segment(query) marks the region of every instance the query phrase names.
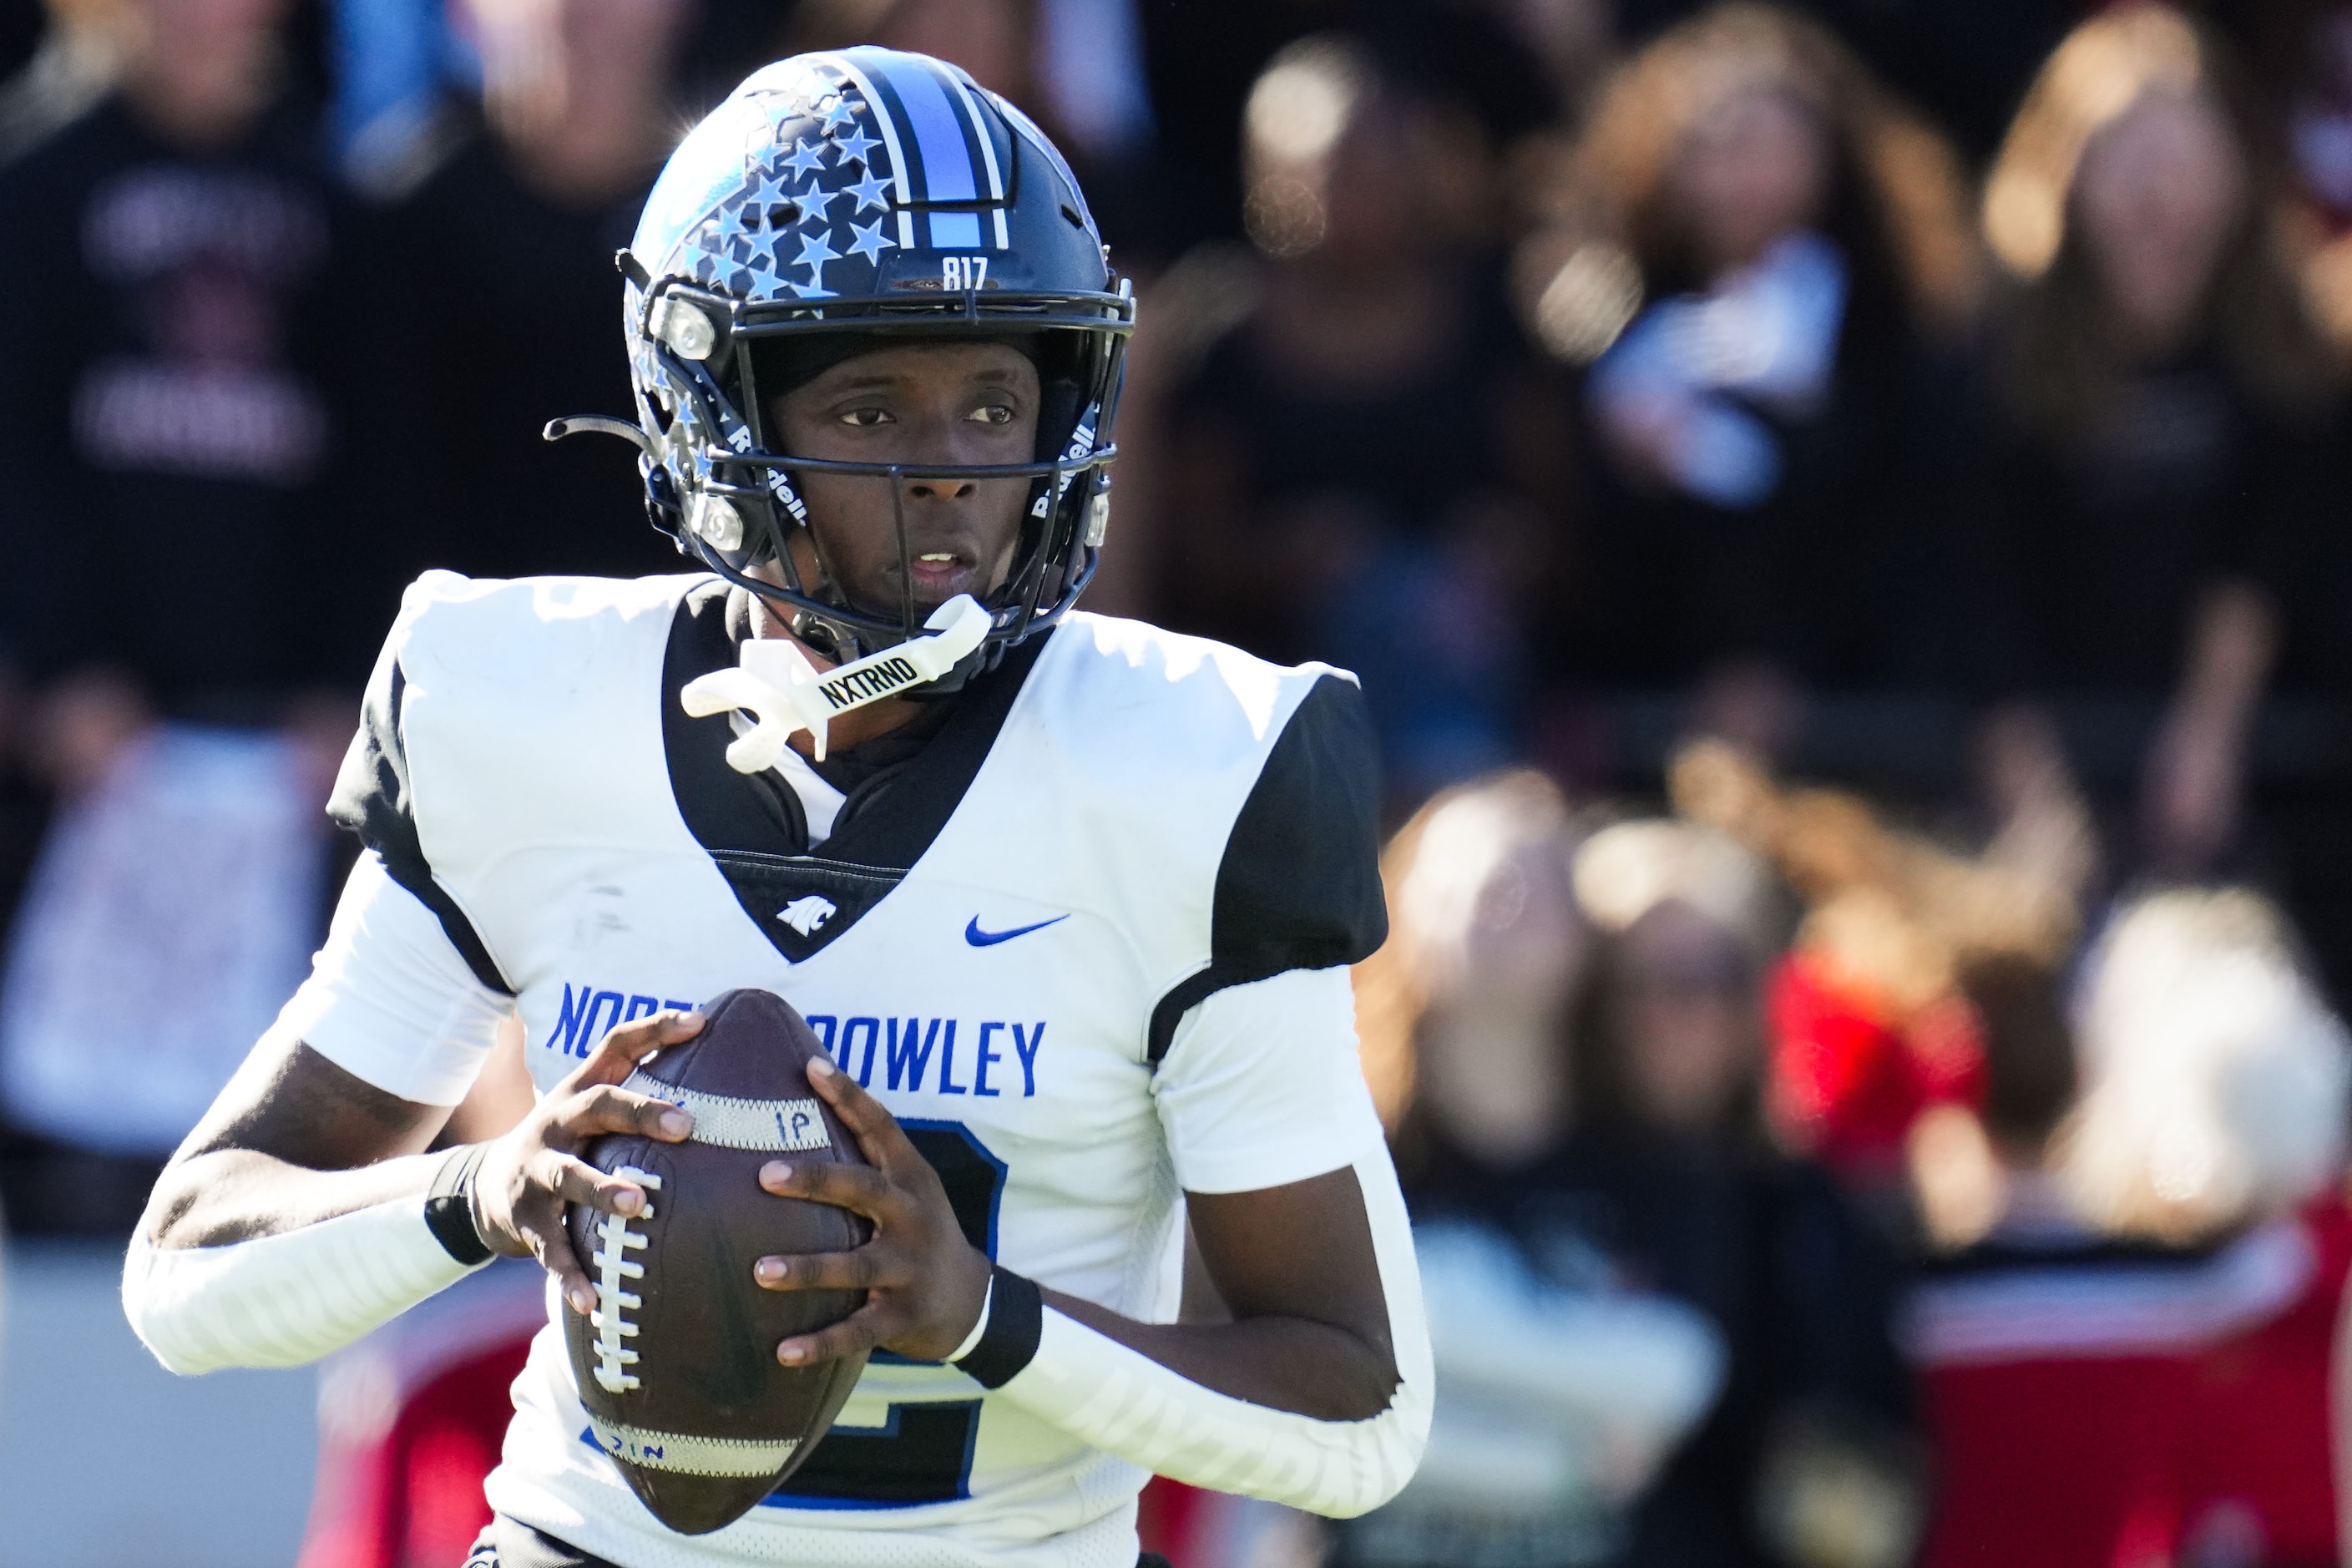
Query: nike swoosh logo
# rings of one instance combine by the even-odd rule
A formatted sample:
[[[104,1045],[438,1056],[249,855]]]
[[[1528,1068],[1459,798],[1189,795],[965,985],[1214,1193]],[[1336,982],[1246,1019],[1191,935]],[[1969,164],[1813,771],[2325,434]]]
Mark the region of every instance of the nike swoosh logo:
[[[1035,923],[1010,930],[992,932],[982,931],[976,914],[968,925],[964,936],[970,945],[980,947],[996,944],[1060,922],[1069,917],[1066,914]]]

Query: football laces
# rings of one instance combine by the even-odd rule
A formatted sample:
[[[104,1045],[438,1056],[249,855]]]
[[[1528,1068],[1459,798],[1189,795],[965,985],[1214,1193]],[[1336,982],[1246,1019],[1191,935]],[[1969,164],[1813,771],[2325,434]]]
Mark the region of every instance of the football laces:
[[[639,1352],[624,1342],[638,1335],[640,1326],[625,1316],[643,1305],[641,1296],[626,1289],[626,1282],[643,1278],[646,1266],[627,1255],[650,1246],[646,1234],[630,1228],[628,1216],[610,1213],[601,1216],[596,1226],[597,1246],[591,1258],[596,1271],[597,1307],[591,1312],[591,1326],[596,1331],[594,1378],[600,1386],[613,1394],[639,1388],[641,1380],[626,1369],[639,1362]],[[625,1164],[612,1173],[656,1192],[662,1184],[658,1175]],[[648,1200],[638,1217],[650,1218],[655,1209]]]

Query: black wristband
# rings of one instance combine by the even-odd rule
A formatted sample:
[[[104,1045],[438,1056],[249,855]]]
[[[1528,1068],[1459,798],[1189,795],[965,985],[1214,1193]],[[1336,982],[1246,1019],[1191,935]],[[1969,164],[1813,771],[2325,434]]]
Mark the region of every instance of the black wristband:
[[[1042,1336],[1042,1294],[1036,1283],[998,1264],[993,1270],[988,1321],[976,1346],[953,1364],[990,1390],[1002,1387],[1028,1365],[1035,1356]]]
[[[454,1259],[469,1267],[486,1262],[495,1254],[481,1236],[473,1215],[472,1196],[477,1172],[488,1145],[478,1143],[452,1148],[436,1170],[425,1197],[425,1218],[429,1230]]]

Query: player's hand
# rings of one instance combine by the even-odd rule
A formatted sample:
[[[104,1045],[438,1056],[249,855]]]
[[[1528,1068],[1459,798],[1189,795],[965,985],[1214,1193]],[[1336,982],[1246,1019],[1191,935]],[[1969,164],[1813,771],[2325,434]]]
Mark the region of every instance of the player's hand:
[[[755,1281],[771,1289],[863,1289],[867,1304],[837,1324],[781,1342],[776,1355],[786,1365],[801,1366],[882,1348],[919,1361],[942,1361],[971,1332],[985,1301],[992,1266],[965,1237],[939,1177],[885,1108],[831,1062],[817,1058],[807,1069],[810,1083],[857,1140],[869,1165],[779,1161],[762,1166],[760,1184],[772,1194],[833,1204],[866,1217],[875,1226],[872,1239],[850,1252],[762,1258],[754,1266]]]
[[[565,1208],[574,1203],[624,1216],[640,1212],[646,1202],[644,1188],[597,1170],[577,1156],[588,1141],[606,1133],[637,1134],[668,1142],[682,1141],[691,1131],[691,1117],[679,1108],[617,1087],[646,1055],[695,1037],[705,1025],[702,1013],[669,1011],[618,1026],[610,1031],[584,1062],[550,1091],[511,1131],[490,1143],[475,1178],[474,1218],[484,1241],[501,1255],[535,1257],[559,1281],[567,1303],[583,1315],[595,1306],[596,1291],[570,1244]]]

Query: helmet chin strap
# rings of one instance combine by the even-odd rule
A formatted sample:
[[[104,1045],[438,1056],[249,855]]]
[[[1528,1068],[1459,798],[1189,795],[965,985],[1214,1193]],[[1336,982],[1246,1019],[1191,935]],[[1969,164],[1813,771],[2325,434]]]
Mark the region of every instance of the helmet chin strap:
[[[788,638],[752,637],[740,644],[738,668],[709,672],[688,683],[681,692],[682,707],[690,717],[705,717],[724,711],[747,710],[755,717],[751,728],[727,747],[726,761],[740,773],[758,773],[776,764],[793,732],[806,729],[813,736],[814,759],[825,760],[829,719],[942,678],[981,645],[992,621],[989,612],[969,595],[958,595],[934,611],[925,623],[930,633],[819,674],[797,643]]]

